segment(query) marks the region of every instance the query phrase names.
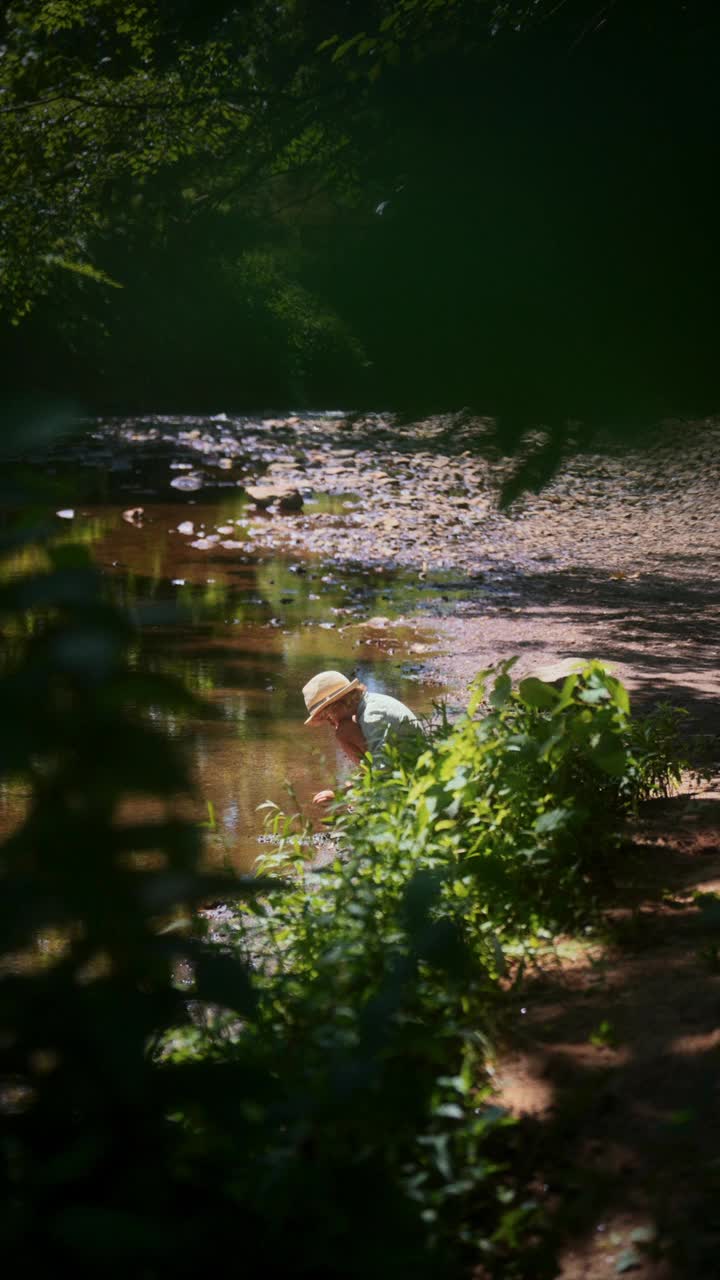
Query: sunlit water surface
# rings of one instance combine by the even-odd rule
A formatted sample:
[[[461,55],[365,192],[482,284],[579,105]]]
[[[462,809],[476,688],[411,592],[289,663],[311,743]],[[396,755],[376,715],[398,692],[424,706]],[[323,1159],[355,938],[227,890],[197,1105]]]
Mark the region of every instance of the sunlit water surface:
[[[205,484],[200,492],[182,492],[171,486],[179,473],[171,453],[146,450],[140,440],[128,462],[127,441],[115,453],[106,429],[101,442],[84,446],[81,498],[69,491],[68,533],[92,541],[94,555],[117,595],[137,614],[142,640],[139,661],[148,667],[177,675],[220,716],[163,721],[168,732],[187,746],[195,782],[195,795],[174,801],[170,808],[206,826],[207,861],[250,870],[271,833],[258,806],[269,800],[288,813],[299,812],[322,831],[321,813],[311,805],[311,795],[349,772],[327,727],[305,728],[302,686],[317,671],[331,667],[360,678],[371,688],[400,698],[421,715],[428,715],[444,690],[421,684],[419,656],[430,637],[402,619],[422,602],[423,586],[409,578],[359,566],[352,572],[325,561],[283,558],[262,548],[262,531],[229,467],[219,468],[216,485]],[[0,792],[0,823],[7,832],[20,818],[24,800],[19,789],[7,784]],[[119,820],[162,816],[167,810],[129,797]],[[355,497],[343,494],[314,500],[308,495],[306,511],[330,505],[337,514]],[[79,459],[68,462],[69,484],[75,484]],[[200,550],[191,543],[208,537],[218,541]]]

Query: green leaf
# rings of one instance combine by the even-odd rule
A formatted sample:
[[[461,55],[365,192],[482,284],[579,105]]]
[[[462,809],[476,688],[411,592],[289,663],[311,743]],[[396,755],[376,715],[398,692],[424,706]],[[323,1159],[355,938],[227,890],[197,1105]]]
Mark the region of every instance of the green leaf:
[[[541,709],[548,709],[554,707],[558,701],[559,696],[557,691],[550,685],[535,677],[529,677],[519,682],[518,691],[521,700],[528,706]]]
[[[87,263],[72,261],[56,255],[48,255],[47,260],[49,264],[85,277],[99,283],[118,289],[125,288],[122,284],[111,277],[102,270]]]
[[[666,1122],[673,1127],[682,1128],[692,1123],[696,1117],[696,1113],[693,1109],[689,1108],[672,1112]]]
[[[585,703],[591,705],[596,705],[605,702],[611,701],[611,696],[609,690],[603,685],[594,684],[582,690],[579,695],[580,700]]]
[[[481,672],[475,677],[470,686],[470,697],[468,702],[467,711],[468,716],[472,718],[476,713],[482,702],[485,695],[485,681],[488,674],[490,674],[490,669]]]
[[[616,1048],[619,1042],[617,1035],[610,1020],[604,1019],[590,1036],[588,1040],[596,1047]]]
[[[454,1103],[445,1103],[440,1105],[433,1110],[433,1115],[460,1120],[464,1119],[464,1113],[461,1107]]]
[[[356,34],[352,37],[339,45],[332,56],[332,61],[335,62],[341,59],[354,47],[360,44],[360,42],[366,38],[366,32],[363,31]]]
[[[539,834],[547,834],[561,829],[566,826],[570,815],[567,809],[561,808],[555,808],[542,814],[538,817],[533,825],[533,829]]]
[[[489,699],[490,705],[497,709],[503,708],[510,697],[512,690],[512,682],[509,675],[503,674],[498,677],[495,682]]]
[[[215,809],[213,802],[208,799],[207,804],[208,819],[206,821],[198,823],[198,826],[209,830],[213,832],[217,829],[217,823]]]
[[[611,751],[601,751],[593,753],[593,758],[601,769],[611,776],[619,778],[624,776],[628,768],[628,756],[626,752],[619,748]]]
[[[606,676],[606,683],[614,702],[623,713],[630,714],[630,698],[627,690],[620,680],[614,677]]]
[[[555,709],[556,713],[562,710],[572,702],[575,689],[578,683],[579,677],[578,672],[567,676],[559,693],[559,699]]]

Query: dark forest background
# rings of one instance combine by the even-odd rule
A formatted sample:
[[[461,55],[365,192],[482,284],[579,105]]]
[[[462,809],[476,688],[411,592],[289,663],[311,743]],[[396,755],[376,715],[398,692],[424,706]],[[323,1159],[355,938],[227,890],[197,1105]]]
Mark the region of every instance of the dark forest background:
[[[716,197],[718,11],[715,4],[677,0],[504,4],[404,3],[160,6],[144,19],[131,7],[106,2],[57,33],[29,22],[45,5],[10,5],[5,22],[15,60],[4,95],[16,186],[5,231],[5,251],[15,263],[5,301],[27,315],[1,332],[6,388],[74,396],[89,410],[185,411],[340,407],[418,412],[464,408],[500,418],[510,442],[528,424],[561,430],[568,420],[625,432],[667,416],[706,414],[718,408]],[[62,105],[27,106],[59,90]],[[206,107],[209,101],[229,107],[216,119]],[[224,40],[232,52],[229,63],[216,53]],[[118,11],[129,29],[118,35]]]

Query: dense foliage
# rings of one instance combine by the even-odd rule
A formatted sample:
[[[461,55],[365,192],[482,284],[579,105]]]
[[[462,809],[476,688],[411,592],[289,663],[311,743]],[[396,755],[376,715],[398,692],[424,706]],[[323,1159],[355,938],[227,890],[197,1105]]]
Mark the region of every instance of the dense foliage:
[[[59,1264],[78,1274],[152,1274],[158,1259],[161,1274],[188,1254],[196,1268],[213,1241],[223,1193],[197,1184],[180,1165],[171,1114],[180,1101],[189,1108],[203,1081],[164,1077],[155,1070],[148,1049],[163,1029],[188,1021],[188,1010],[175,981],[180,963],[194,962],[198,994],[245,1013],[254,1005],[249,977],[241,963],[202,953],[180,923],[196,901],[228,889],[228,880],[200,875],[201,833],[194,825],[172,817],[171,798],[191,787],[187,764],[157,722],[163,714],[190,712],[196,702],[177,682],[143,674],[131,657],[136,629],[106,597],[86,549],[59,534],[46,505],[51,494],[30,491],[6,464],[3,471],[2,581],[0,603],[4,641],[0,686],[3,728],[0,773],[6,798],[16,799],[17,823],[0,848],[2,886],[0,984],[0,1144],[3,1240],[33,1275]],[[121,818],[120,806],[129,799],[154,799],[165,819]]]
[[[17,0],[5,10],[0,82],[3,295],[16,317],[43,294],[46,298],[4,348],[10,358],[31,353],[47,390],[82,390],[92,403],[187,408],[304,403],[445,410],[467,406],[499,417],[504,445],[514,446],[528,424],[545,426],[551,437],[545,469],[593,427],[625,432],[664,414],[708,412],[717,406],[715,213],[707,177],[714,167],[716,124],[714,89],[719,11],[710,1],[503,3],[492,0],[356,0],[342,6],[312,3],[130,5],[114,0]]]
[[[607,888],[622,839],[621,813],[632,811],[640,799],[660,791],[679,776],[678,719],[670,710],[660,710],[644,720],[631,720],[628,694],[621,682],[595,661],[558,682],[559,688],[531,676],[512,686],[512,660],[478,677],[467,714],[454,725],[443,724],[434,734],[427,749],[408,765],[398,758],[394,769],[369,769],[351,800],[351,810],[339,819],[339,828],[353,851],[398,850],[413,863],[444,873],[447,880],[444,899],[473,936],[492,929],[494,937],[562,929],[586,919],[593,899]],[[492,675],[483,716],[476,717]]]
[[[547,1219],[527,1186],[534,1170],[521,1159],[508,1118],[488,1103],[488,1068],[509,980],[519,975],[518,959],[566,928],[593,921],[597,895],[605,894],[621,845],[622,818],[641,798],[664,789],[677,774],[676,721],[666,711],[639,725],[630,719],[626,690],[596,662],[566,679],[560,688],[529,678],[512,689],[509,663],[479,677],[467,714],[452,726],[444,720],[417,751],[406,744],[364,770],[331,824],[341,854],[332,866],[304,876],[303,845],[280,814],[271,819],[281,846],[261,861],[266,870],[293,868],[300,878],[286,892],[255,903],[236,919],[226,942],[254,964],[259,997],[256,1028],[227,1045],[212,1036],[174,1045],[173,1054],[216,1052],[223,1060],[243,1060],[249,1045],[281,1090],[289,1129],[258,1128],[261,1169],[270,1163],[274,1180],[247,1183],[245,1200],[270,1195],[315,1266],[333,1246],[316,1215],[329,1198],[357,1233],[358,1196],[367,1207],[374,1185],[402,1222],[413,1205],[423,1221],[432,1264],[482,1260],[493,1274],[552,1275]],[[364,1242],[358,1246],[358,1273],[380,1262]],[[491,674],[487,704],[477,716]]]

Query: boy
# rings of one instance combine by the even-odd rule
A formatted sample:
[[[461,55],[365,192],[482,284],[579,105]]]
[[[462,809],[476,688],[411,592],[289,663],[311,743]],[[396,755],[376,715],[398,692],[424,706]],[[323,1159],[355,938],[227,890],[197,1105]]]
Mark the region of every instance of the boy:
[[[388,738],[406,737],[421,726],[410,709],[398,700],[387,695],[369,692],[364,684],[356,679],[350,680],[337,671],[324,671],[313,677],[302,690],[309,715],[304,724],[329,723],[334,730],[336,742],[355,764],[368,752],[377,757]],[[325,804],[334,798],[334,792],[328,788],[317,793],[313,798],[313,804]]]

